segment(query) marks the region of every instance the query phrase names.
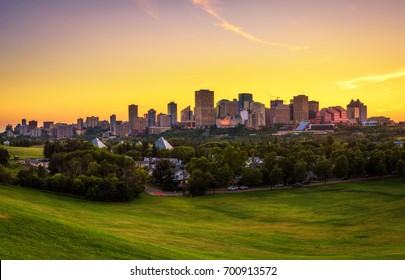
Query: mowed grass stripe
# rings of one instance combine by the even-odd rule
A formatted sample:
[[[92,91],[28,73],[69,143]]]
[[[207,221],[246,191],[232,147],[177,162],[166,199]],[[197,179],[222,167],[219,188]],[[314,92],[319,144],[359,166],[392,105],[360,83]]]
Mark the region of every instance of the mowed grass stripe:
[[[145,194],[139,199],[129,203],[107,203],[93,202],[66,196],[3,185],[0,189],[0,214],[10,217],[0,220],[2,238],[8,249],[0,249],[2,259],[16,258],[29,259],[191,259],[403,259],[405,255],[403,239],[405,231],[405,193],[404,182],[395,180],[375,181],[367,181],[287,190],[224,194],[197,198],[169,197],[156,197]],[[26,243],[23,236],[12,236],[22,226],[29,234],[30,228],[36,228],[27,248],[17,246],[18,242]],[[37,235],[44,240],[49,228],[52,234],[50,243],[34,242]],[[60,246],[68,247],[68,251],[53,249]],[[88,236],[91,240],[84,238],[80,236]]]

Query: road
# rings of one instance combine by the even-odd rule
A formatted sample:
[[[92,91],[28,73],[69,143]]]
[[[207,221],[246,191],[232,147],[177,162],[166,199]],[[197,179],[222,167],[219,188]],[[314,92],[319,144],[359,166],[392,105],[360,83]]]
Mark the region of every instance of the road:
[[[209,195],[229,193],[247,192],[258,191],[273,191],[285,189],[289,189],[294,188],[290,185],[285,186],[281,187],[276,188],[276,187],[267,186],[252,188],[245,190],[229,191],[225,188],[220,188],[213,190],[212,189],[208,190],[206,194]],[[313,186],[317,186],[334,184],[338,184],[352,182],[367,180],[372,178],[354,178],[356,179],[340,180],[333,180],[325,182],[318,182],[305,185],[299,188],[304,188]],[[183,192],[181,191],[174,192],[164,191],[154,187],[149,186],[144,190],[149,194],[159,196],[183,196]]]

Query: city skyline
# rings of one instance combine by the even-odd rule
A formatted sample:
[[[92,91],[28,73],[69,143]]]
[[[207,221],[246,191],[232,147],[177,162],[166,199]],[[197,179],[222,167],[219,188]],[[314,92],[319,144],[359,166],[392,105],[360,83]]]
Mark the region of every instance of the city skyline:
[[[153,107],[157,112],[166,113],[169,101],[177,102],[179,111],[190,105],[194,108],[194,91],[204,87],[215,91],[215,102],[245,92],[253,93],[255,100],[269,106],[270,100],[279,97],[288,103],[292,96],[304,94],[321,103],[320,108],[339,105],[345,106],[352,99],[360,99],[368,105],[368,115],[383,115],[398,121],[405,121],[405,55],[402,50],[405,46],[405,40],[403,36],[405,3],[401,1],[340,1],[336,2],[310,1],[245,1],[176,0],[172,1],[145,0],[101,1],[90,0],[76,1],[57,0],[50,2],[27,0],[18,1],[0,0],[0,61],[0,90],[1,94],[0,131],[8,124],[16,125],[23,119],[72,123],[78,118],[96,115],[107,121],[112,113],[120,120],[127,120],[127,104],[138,104],[140,116]]]

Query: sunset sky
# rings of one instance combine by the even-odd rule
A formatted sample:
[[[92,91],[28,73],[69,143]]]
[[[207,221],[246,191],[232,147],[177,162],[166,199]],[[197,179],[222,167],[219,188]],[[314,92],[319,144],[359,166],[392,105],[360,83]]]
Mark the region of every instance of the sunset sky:
[[[77,118],[95,115],[107,120],[111,114],[116,114],[118,120],[128,121],[128,104],[138,104],[141,115],[151,108],[167,114],[167,102],[176,101],[179,111],[189,105],[194,106],[194,91],[204,88],[215,91],[215,100],[237,98],[237,94],[243,92],[253,93],[254,100],[269,106],[269,101],[277,96],[288,102],[295,95],[304,93],[312,100],[319,100],[321,108],[340,104],[344,107],[353,99],[359,99],[368,106],[368,116],[385,115],[397,121],[405,120],[405,0],[341,0],[337,1],[293,0],[49,0],[0,0],[0,132],[9,123],[16,125],[23,118],[30,120],[62,122],[75,123]]]

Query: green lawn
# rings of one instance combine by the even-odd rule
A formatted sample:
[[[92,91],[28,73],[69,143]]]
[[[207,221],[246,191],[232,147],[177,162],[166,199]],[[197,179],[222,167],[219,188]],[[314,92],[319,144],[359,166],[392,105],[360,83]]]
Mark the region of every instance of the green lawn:
[[[4,148],[8,150],[10,157],[11,160],[15,156],[19,156],[20,159],[31,158],[42,158],[44,157],[43,152],[43,146],[23,147],[18,147],[6,146],[0,145],[1,148]]]
[[[0,186],[0,259],[7,259],[405,259],[405,182],[392,180],[380,181],[366,181],[297,189],[226,194],[194,198],[172,197],[155,197],[143,194],[141,198],[130,203],[108,203],[92,202],[76,198],[11,186]]]

